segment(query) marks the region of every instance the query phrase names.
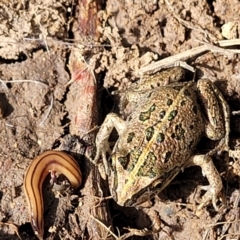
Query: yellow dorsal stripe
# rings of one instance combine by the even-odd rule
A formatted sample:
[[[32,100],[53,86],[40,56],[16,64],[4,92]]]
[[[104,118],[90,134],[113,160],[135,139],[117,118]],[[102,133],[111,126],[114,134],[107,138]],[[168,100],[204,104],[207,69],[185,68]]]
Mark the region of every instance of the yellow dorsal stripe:
[[[143,150],[143,151],[138,160],[137,163],[133,169],[129,174],[129,177],[127,182],[124,186],[123,188],[123,192],[128,192],[132,185],[133,185],[136,178],[136,176],[139,172],[139,170],[142,166],[142,165],[145,161],[148,153],[149,153],[152,146],[155,141],[156,143],[156,139],[157,135],[159,132],[155,130],[153,135],[151,139],[146,145]],[[175,106],[174,102],[180,102],[181,97],[182,99],[183,92],[191,83],[190,81],[190,83],[183,87],[179,92],[173,103],[168,109],[164,117],[161,122],[157,123],[155,129],[160,129],[162,124],[166,122],[169,115],[173,110],[176,110],[176,104]]]

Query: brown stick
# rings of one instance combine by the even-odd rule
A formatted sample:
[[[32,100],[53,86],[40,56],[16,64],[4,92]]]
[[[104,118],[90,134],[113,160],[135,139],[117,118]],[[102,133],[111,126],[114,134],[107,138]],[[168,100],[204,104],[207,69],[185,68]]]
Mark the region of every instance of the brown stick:
[[[87,65],[84,59],[86,52],[91,54],[90,50],[81,51],[75,47],[71,52],[69,64],[69,68],[71,72],[72,78],[71,80],[76,88],[73,92],[77,95],[78,102],[73,103],[78,105],[78,110],[71,120],[71,134],[79,136],[84,143],[84,165],[82,170],[86,181],[83,189],[81,192],[83,196],[80,201],[83,203],[79,218],[85,219],[84,225],[86,225],[86,230],[83,232],[88,232],[88,239],[112,239],[109,235],[108,229],[94,219],[97,219],[105,225],[107,226],[111,226],[111,219],[109,210],[107,204],[103,201],[98,202],[100,198],[104,196],[104,185],[102,181],[97,167],[90,162],[88,159],[94,155],[95,133],[90,131],[98,124],[98,116],[99,116],[97,100],[97,81],[91,68],[91,66]],[[83,0],[79,2],[78,22],[79,32],[75,34],[74,39],[77,41],[88,42],[92,40],[96,41],[98,38],[97,27],[98,23],[97,21],[98,1]]]

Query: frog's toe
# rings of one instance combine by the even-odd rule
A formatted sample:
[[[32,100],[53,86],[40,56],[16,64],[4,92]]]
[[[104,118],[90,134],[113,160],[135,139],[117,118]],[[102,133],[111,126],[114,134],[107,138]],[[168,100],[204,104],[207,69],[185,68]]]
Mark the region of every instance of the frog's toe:
[[[105,174],[108,175],[109,175],[109,171],[107,158],[107,154],[111,154],[111,150],[109,146],[109,143],[106,141],[101,141],[96,144],[97,152],[96,150],[96,155],[93,161],[96,163],[94,164],[98,164],[99,160],[102,159],[104,166],[105,170]]]
[[[108,142],[104,142],[103,140],[103,142],[96,144],[97,152],[96,150],[96,155],[94,159],[94,160],[96,163],[100,160],[98,159],[102,158],[104,162],[105,159],[107,159],[106,155],[111,153],[111,152]]]
[[[211,201],[212,203],[212,204],[215,210],[218,211],[217,203],[218,195],[219,195],[212,186],[208,185],[209,186],[200,186],[199,188],[202,190],[207,191],[203,196],[201,202],[201,203],[197,208],[198,211],[200,211],[203,207],[207,206]]]

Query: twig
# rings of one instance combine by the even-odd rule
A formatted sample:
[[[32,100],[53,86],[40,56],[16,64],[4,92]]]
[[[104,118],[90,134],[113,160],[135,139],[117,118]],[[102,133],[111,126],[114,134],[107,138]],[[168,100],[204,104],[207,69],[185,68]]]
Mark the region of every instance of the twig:
[[[203,44],[204,45],[206,45],[209,51],[214,52],[228,54],[236,54],[240,53],[240,50],[238,49],[227,49],[217,46],[213,45],[213,44],[200,41],[197,41]],[[229,44],[232,43],[233,45],[233,42],[228,40],[228,46],[233,46]],[[223,41],[219,41],[220,44]],[[227,44],[227,42],[224,43]],[[239,43],[240,45],[240,42]]]
[[[111,225],[110,227],[108,227],[96,218],[94,216],[90,215],[90,217],[96,221],[98,223],[104,228],[108,231],[106,232],[108,232],[116,239],[122,239],[118,237],[110,230]]]
[[[140,68],[139,73],[141,75],[147,73],[153,73],[158,71],[162,68],[173,66],[175,62],[180,61],[182,61],[197,55],[206,51],[208,51],[208,47],[204,45],[197,47],[190,50],[185,51],[181,53],[168,57],[161,60]]]
[[[218,41],[219,46],[222,47],[232,46],[236,45],[240,45],[240,39],[231,39],[229,40],[222,40]]]
[[[213,45],[209,43],[204,43],[203,45],[194,48],[180,53],[163,59],[161,60],[148,65],[141,68],[138,72],[141,75],[148,73],[154,73],[160,70],[160,69],[173,66],[177,61],[182,61],[198,55],[207,51],[229,54],[235,54],[240,53],[240,50],[236,49],[226,49]]]

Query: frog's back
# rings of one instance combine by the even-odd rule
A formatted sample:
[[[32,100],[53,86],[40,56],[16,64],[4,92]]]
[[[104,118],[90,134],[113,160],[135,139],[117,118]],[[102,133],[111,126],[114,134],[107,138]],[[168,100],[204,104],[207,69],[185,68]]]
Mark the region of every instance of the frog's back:
[[[196,98],[196,93],[193,89],[192,83],[187,83],[184,85],[180,85],[164,87],[146,93],[144,97],[133,112],[129,119],[125,129],[118,141],[114,151],[116,153],[115,158],[128,172],[135,170],[139,176],[144,176],[153,178],[161,176],[173,169],[176,166],[182,166],[192,154],[204,130],[203,119]]]

